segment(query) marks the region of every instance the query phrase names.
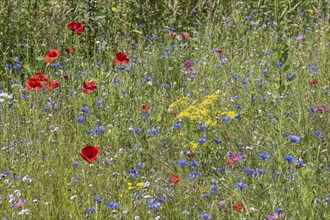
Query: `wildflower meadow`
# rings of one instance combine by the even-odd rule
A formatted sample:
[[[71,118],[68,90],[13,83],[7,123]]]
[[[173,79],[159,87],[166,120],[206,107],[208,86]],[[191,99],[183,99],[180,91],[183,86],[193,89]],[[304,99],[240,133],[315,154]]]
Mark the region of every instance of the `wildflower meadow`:
[[[299,220],[306,219],[319,220],[330,219],[330,24],[330,0],[239,1],[235,0],[144,0],[43,0],[3,0],[0,4],[0,220],[25,219],[128,219],[137,220],[226,219],[267,220],[284,219]]]

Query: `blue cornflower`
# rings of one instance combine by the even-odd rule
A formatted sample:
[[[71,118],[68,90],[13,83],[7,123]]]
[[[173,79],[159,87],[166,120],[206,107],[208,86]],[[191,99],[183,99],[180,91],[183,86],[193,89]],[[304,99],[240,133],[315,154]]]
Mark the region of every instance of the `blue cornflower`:
[[[203,198],[207,199],[211,197],[211,195],[209,194],[205,194],[204,193]]]
[[[201,213],[199,216],[200,218],[205,219],[211,219],[212,217],[212,215],[211,214]]]
[[[98,195],[99,196],[95,196],[94,198],[94,202],[98,204],[102,203],[104,201],[100,198],[102,197]]]
[[[54,63],[50,64],[51,67],[56,68],[61,66],[60,63]]]
[[[142,169],[146,166],[144,164],[139,162],[136,166],[137,169]]]
[[[207,141],[207,137],[203,137],[198,139],[198,143],[201,144],[201,145],[206,143]]]
[[[80,107],[80,111],[85,112],[83,113],[88,113],[88,108],[84,107]]]
[[[151,41],[155,41],[156,40],[156,36],[152,35],[150,38]]]
[[[198,130],[206,130],[207,128],[207,126],[205,125],[199,125],[198,128]]]
[[[174,128],[181,128],[181,123],[179,122],[177,122],[174,124]]]
[[[218,173],[222,173],[226,172],[225,168],[218,168],[217,171]]]
[[[197,10],[194,9],[190,12],[193,13],[197,13]]]
[[[269,159],[270,155],[264,152],[259,152],[259,158],[263,159],[261,160],[265,160]]]
[[[133,169],[132,170],[131,168],[130,173],[129,175],[133,178],[135,178],[139,176],[139,174],[137,170]]]
[[[296,162],[298,166],[300,166],[305,167],[306,165],[305,163],[304,165],[302,158],[299,158]]]
[[[157,209],[161,208],[161,204],[155,200],[147,200],[147,209],[150,210],[159,210]]]
[[[186,178],[189,179],[195,179],[197,177],[198,173],[197,171],[193,171],[193,172],[187,175]]]
[[[295,162],[295,158],[292,156],[287,155],[283,158],[288,162],[291,163],[291,162]]]
[[[264,70],[262,70],[262,74],[264,74],[264,75],[268,73],[268,70],[266,69]]]
[[[9,69],[12,68],[12,64],[6,64],[5,67],[5,69]]]
[[[245,144],[242,142],[238,142],[237,145],[239,147],[241,147]]]
[[[243,169],[243,172],[247,174],[249,176],[254,176],[255,174],[255,170],[253,169],[247,169],[245,166]]]
[[[177,164],[179,165],[177,166],[185,166],[187,162],[186,160],[179,160]]]
[[[261,175],[265,174],[265,171],[261,169],[258,169],[258,174]]]
[[[143,119],[148,119],[149,118],[149,114],[146,112],[142,112],[141,115]]]
[[[314,131],[314,135],[317,137],[321,137],[322,134],[318,131]]]
[[[227,123],[231,120],[230,119],[229,117],[221,117],[220,121],[221,120],[223,122]]]
[[[239,182],[235,184],[236,188],[236,190],[243,190],[247,189],[247,185],[241,182]]]
[[[165,198],[159,198],[158,197],[157,202],[161,203],[165,202]]]
[[[282,67],[284,64],[282,62],[278,62],[277,65],[278,67]]]
[[[155,135],[160,133],[159,130],[155,129],[157,128],[151,128],[153,129],[148,129],[147,132],[148,135]]]
[[[82,114],[80,117],[79,115],[76,121],[77,123],[81,123],[85,121],[84,115],[83,117]]]
[[[89,207],[91,208],[88,208],[84,211],[87,213],[91,213],[95,211],[96,209],[93,207]]]
[[[193,162],[189,162],[191,163],[189,164],[191,167],[195,167],[198,166],[198,162],[196,161],[191,161]]]
[[[139,24],[138,27],[142,29],[143,27],[144,29],[144,25],[143,24]]]
[[[288,138],[292,144],[293,143],[299,144],[301,141],[299,136],[289,135]]]
[[[215,138],[214,137],[213,142],[217,144],[221,143],[221,140],[217,138]]]
[[[211,185],[210,188],[211,191],[216,191],[217,187],[216,185]]]
[[[169,89],[170,87],[170,85],[168,84],[164,84],[162,85],[164,89]]]
[[[111,209],[115,209],[119,208],[119,205],[116,203],[112,202],[108,202],[106,205],[106,207]]]

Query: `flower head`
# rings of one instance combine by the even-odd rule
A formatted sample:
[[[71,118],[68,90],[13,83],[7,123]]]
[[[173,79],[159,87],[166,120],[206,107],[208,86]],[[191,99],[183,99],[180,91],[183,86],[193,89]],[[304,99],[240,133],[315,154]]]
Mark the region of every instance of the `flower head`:
[[[244,209],[244,205],[241,203],[240,202],[236,203],[234,206],[233,204],[233,209],[237,212],[242,212]]]
[[[181,35],[181,38],[186,41],[189,39],[189,34],[187,33],[185,33]]]
[[[299,136],[291,135],[289,135],[288,138],[292,144],[293,143],[299,144],[301,141]]]
[[[96,160],[96,157],[99,152],[99,147],[91,146],[87,146],[83,148],[80,152],[80,154],[84,160],[86,160],[89,164],[93,162],[92,161]]]
[[[141,111],[145,113],[146,112],[150,109],[150,106],[146,104],[143,104],[141,110]]]
[[[51,50],[48,50],[45,58],[44,59],[45,62],[51,62],[58,58],[60,56],[60,52],[58,50],[54,49],[49,49]]]
[[[304,36],[302,35],[300,35],[296,37],[296,41],[300,41],[304,40]]]
[[[74,34],[79,35],[80,35],[84,32],[85,26],[78,22],[72,22],[67,25],[67,26],[70,30],[74,32]]]
[[[97,87],[95,82],[91,81],[89,82],[83,82],[83,86],[82,91],[86,94],[88,94],[94,91]]]
[[[116,57],[114,61],[113,62],[117,65],[123,65],[125,62],[126,64],[129,63],[129,59],[128,59],[126,54],[122,52],[118,52],[117,54],[116,52]]]
[[[173,174],[171,175],[170,175],[169,179],[171,183],[175,185],[179,183],[180,179],[179,175],[177,174]]]
[[[168,38],[172,40],[176,39],[177,35],[177,33],[175,32],[169,32],[168,34]]]

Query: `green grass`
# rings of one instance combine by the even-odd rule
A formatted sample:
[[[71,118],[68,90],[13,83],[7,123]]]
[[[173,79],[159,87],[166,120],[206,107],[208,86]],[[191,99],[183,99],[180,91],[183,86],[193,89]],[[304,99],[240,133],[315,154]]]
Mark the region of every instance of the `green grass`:
[[[0,42],[0,110],[0,217],[4,219],[131,219],[150,219],[193,219],[208,218],[203,213],[212,215],[211,219],[265,219],[279,210],[282,219],[329,219],[330,180],[329,171],[330,128],[329,105],[330,66],[329,3],[325,1],[290,1],[237,3],[233,1],[190,1],[183,3],[179,1],[114,1],[110,4],[105,1],[25,1],[17,7],[17,1],[9,0],[1,3]],[[50,81],[57,80],[61,85],[54,90],[28,91],[24,83],[37,72],[47,74]],[[90,166],[80,155],[80,150],[89,145],[98,146],[101,150]],[[73,21],[81,22],[86,28],[81,36],[74,35],[66,26]],[[117,52],[126,52],[130,62],[122,66],[116,66],[113,61]],[[44,62],[47,49],[60,50],[61,55],[51,63]],[[168,33],[173,27],[178,34],[189,33],[189,39],[169,40]],[[97,89],[88,95],[82,92],[83,82],[95,81]],[[229,155],[241,152],[245,154],[238,163],[227,165]],[[180,182],[173,185],[169,179],[172,174],[179,174]],[[233,206],[239,202],[245,206],[242,212],[235,211]],[[22,207],[11,208],[20,199],[27,201]],[[171,104],[184,97],[187,101],[171,108]],[[145,114],[141,111],[143,103],[151,107]],[[265,161],[259,157],[262,151],[270,156]],[[246,184],[246,189],[236,189],[236,183]],[[63,48],[73,48],[74,54],[67,54]],[[189,61],[193,63],[188,72],[185,63]],[[108,208],[110,202],[118,204],[117,208]],[[194,151],[195,157],[187,157],[188,151]],[[221,55],[215,52],[215,48],[223,48]],[[82,123],[77,122],[79,115],[85,117]],[[287,162],[288,155],[294,157],[294,162]],[[304,40],[295,40],[298,35],[304,35]],[[291,143],[296,135],[299,143]],[[116,7],[118,11],[113,13],[111,7]],[[209,95],[217,97],[210,102]]]

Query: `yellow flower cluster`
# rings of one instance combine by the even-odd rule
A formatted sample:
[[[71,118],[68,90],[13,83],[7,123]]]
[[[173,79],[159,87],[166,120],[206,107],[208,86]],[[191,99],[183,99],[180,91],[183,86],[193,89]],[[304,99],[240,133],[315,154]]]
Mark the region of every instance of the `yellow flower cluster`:
[[[133,183],[129,182],[128,185],[128,190],[133,190],[134,188]],[[136,184],[136,187],[143,187],[144,186],[144,182],[140,182]]]
[[[206,96],[204,100],[198,105],[198,100],[196,100],[189,106],[177,115],[177,118],[186,119],[193,121],[204,121],[207,126],[212,126],[216,125],[216,121],[215,120],[212,116],[212,111],[210,111],[212,106],[213,106],[218,98],[218,94],[211,94]],[[170,109],[172,107],[179,106],[186,102],[187,102],[188,98],[184,97],[176,101],[170,105]]]
[[[180,106],[188,102],[188,97],[183,97],[177,100],[171,104],[170,104],[169,108],[171,109],[174,109],[176,106]]]
[[[185,148],[189,148],[191,150],[196,150],[199,144],[196,142],[191,142],[188,144],[186,144],[182,147]]]

